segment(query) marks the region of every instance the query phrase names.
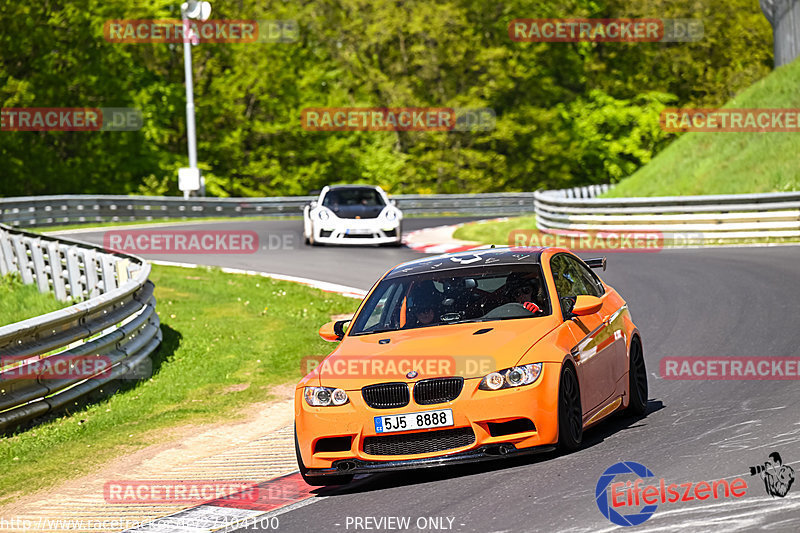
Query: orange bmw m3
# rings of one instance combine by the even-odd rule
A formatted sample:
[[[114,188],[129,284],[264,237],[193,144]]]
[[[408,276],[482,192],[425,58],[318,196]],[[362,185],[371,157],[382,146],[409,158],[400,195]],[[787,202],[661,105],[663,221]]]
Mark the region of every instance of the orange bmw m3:
[[[648,389],[641,337],[621,296],[597,276],[592,268],[605,268],[605,258],[584,261],[565,249],[504,247],[436,256],[401,264],[387,272],[367,295],[352,319],[323,325],[320,336],[340,345],[297,385],[295,395],[295,434],[297,461],[303,478],[312,486],[348,483],[355,474],[473,462],[518,454],[580,447],[584,429],[623,409],[640,416],[646,412]]]

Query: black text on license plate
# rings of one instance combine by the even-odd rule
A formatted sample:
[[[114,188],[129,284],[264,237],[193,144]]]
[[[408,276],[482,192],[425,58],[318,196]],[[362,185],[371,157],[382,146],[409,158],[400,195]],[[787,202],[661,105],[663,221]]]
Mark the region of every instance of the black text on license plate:
[[[405,431],[438,427],[445,427],[454,425],[452,411],[451,409],[441,409],[441,410],[410,413],[374,417],[374,421],[376,433],[381,433],[401,431]]]

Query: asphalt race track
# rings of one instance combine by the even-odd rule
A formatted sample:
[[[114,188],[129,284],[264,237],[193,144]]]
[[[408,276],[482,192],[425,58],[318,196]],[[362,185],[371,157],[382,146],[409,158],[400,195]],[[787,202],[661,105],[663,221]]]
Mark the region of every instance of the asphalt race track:
[[[348,487],[319,489],[319,496],[278,512],[281,532],[368,530],[356,527],[355,518],[373,517],[410,517],[408,531],[606,531],[623,529],[602,516],[595,501],[595,485],[606,468],[619,461],[635,461],[651,469],[656,481],[663,477],[668,485],[743,477],[749,486],[744,497],[659,504],[654,515],[634,531],[800,531],[800,480],[783,499],[769,496],[760,477],[749,475],[749,466],[764,464],[770,452],[779,451],[784,462],[800,472],[800,391],[795,380],[678,381],[659,378],[659,360],[666,356],[797,356],[800,336],[800,246],[763,248],[711,248],[642,253],[608,254],[608,270],[600,275],[624,296],[642,333],[650,387],[649,414],[641,420],[618,416],[584,433],[584,448],[567,456],[556,453],[464,466],[361,477]],[[273,234],[296,234],[294,248],[261,251],[251,255],[216,255],[146,256],[151,259],[195,262],[295,275],[369,289],[380,273],[400,262],[421,256],[410,249],[306,247],[301,243],[301,221],[245,221],[202,225],[206,229],[253,229],[265,244]],[[405,231],[464,219],[406,219]],[[74,238],[102,243],[101,232],[74,234]],[[427,518],[445,518],[438,529],[431,529]]]
[[[302,234],[302,219],[292,220],[249,220],[192,224],[184,223],[169,226],[183,230],[203,230],[256,231],[261,250],[252,254],[138,254],[150,260],[165,260],[255,270],[332,282],[367,290],[389,268],[405,261],[419,258],[420,254],[407,248],[377,247],[330,247],[326,246],[314,247],[304,245]],[[477,220],[482,217],[425,217],[403,219],[403,233],[424,228]],[[64,236],[103,245],[104,231],[64,233]],[[142,229],[166,227],[159,225],[138,226]],[[123,231],[129,228],[120,226],[109,230]]]

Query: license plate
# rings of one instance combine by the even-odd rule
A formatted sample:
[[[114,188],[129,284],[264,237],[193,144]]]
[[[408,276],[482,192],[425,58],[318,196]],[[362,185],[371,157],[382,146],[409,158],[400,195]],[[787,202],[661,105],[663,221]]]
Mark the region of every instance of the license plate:
[[[382,433],[441,427],[445,427],[454,425],[453,417],[451,409],[442,409],[442,410],[411,413],[374,417],[374,421],[376,433]]]
[[[373,230],[360,228],[358,229],[348,229],[346,230],[346,234],[357,234],[355,235],[371,234]]]

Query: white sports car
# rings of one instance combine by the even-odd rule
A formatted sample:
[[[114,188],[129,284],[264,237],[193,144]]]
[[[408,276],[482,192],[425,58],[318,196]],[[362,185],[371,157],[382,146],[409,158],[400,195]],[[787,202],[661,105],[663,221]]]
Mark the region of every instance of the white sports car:
[[[337,185],[323,187],[318,199],[303,207],[304,231],[305,244],[382,244],[400,246],[402,237],[402,213],[380,187],[361,185]]]

